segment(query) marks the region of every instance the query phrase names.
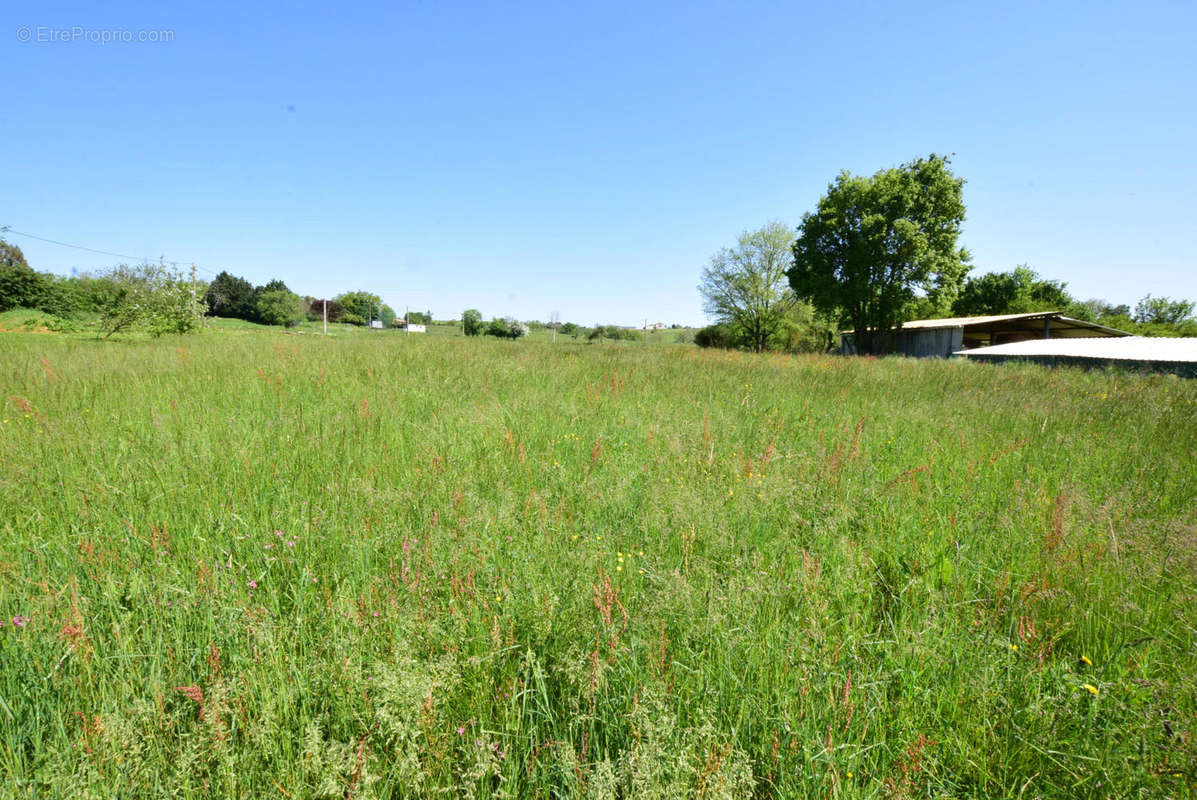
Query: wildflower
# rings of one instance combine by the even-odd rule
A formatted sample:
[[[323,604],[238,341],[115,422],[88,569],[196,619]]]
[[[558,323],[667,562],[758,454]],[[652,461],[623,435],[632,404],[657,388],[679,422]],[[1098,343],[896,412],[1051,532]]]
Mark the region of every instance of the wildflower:
[[[617,565],[616,567],[616,571],[619,572],[623,571],[622,570],[622,566],[621,565]]]
[[[459,736],[464,735],[465,731],[465,727],[460,725],[457,729],[457,733]]]
[[[1090,666],[1094,665],[1090,658],[1085,655],[1081,655],[1081,661],[1085,663],[1086,665]]]
[[[852,779],[854,778],[854,774],[851,770],[846,773],[848,779]]]
[[[19,628],[23,628],[29,621],[29,617],[24,615],[17,615],[12,618],[12,623],[14,627]]]
[[[1099,696],[1099,690],[1092,684],[1087,683],[1083,684],[1082,688],[1094,696]]]
[[[248,585],[251,590],[253,589],[257,589],[258,587],[258,583],[254,580],[249,580]]]
[[[1019,650],[1019,646],[1015,643],[1011,643],[1010,646],[1010,650],[1015,652]]]

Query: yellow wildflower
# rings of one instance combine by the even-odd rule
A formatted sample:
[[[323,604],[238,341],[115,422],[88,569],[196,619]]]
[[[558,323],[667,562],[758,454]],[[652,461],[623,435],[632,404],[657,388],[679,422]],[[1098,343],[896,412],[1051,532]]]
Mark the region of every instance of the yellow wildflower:
[[[1086,683],[1081,687],[1091,694],[1095,696],[1099,696],[1099,690],[1094,685]]]
[[[1093,663],[1089,657],[1082,655],[1080,660],[1089,666],[1092,666]]]

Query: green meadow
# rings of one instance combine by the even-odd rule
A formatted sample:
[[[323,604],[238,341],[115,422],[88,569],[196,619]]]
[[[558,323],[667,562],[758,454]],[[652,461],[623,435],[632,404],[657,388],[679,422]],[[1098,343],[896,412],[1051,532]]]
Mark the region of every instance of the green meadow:
[[[0,333],[0,793],[8,797],[559,798],[1028,798],[1193,797],[1197,765],[1197,380],[937,361],[751,355],[686,347],[501,341],[401,334],[285,335],[245,325],[156,340],[99,341],[84,336]]]

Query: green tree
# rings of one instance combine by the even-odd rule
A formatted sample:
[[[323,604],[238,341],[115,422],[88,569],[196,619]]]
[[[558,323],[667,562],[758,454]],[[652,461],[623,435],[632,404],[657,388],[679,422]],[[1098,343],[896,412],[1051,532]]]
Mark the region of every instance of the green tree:
[[[481,312],[476,309],[468,309],[463,312],[462,319],[463,331],[466,336],[476,336],[481,335],[484,331],[485,326]]]
[[[301,300],[299,296],[284,288],[263,290],[256,298],[256,315],[259,322],[268,325],[288,325],[302,320],[305,316],[301,306]]]
[[[1178,326],[1192,319],[1194,310],[1194,302],[1182,300],[1172,300],[1166,297],[1154,297],[1148,293],[1135,306],[1133,320],[1140,325],[1151,325]]]
[[[378,295],[362,291],[342,293],[333,300],[340,305],[343,311],[339,317],[340,321],[359,325],[363,325],[376,317],[382,304],[381,299]]]
[[[396,313],[393,308],[388,305],[384,304],[380,307],[379,317],[383,324],[384,328],[390,328],[394,326],[396,315]]]
[[[255,315],[255,290],[251,283],[226,271],[221,271],[212,282],[203,296],[210,315],[214,316],[252,320]]]
[[[495,318],[490,322],[485,331],[486,335],[495,336],[500,338],[517,339],[526,335],[528,331],[527,326],[520,322],[510,317],[508,318]]]
[[[962,192],[964,181],[952,175],[948,159],[934,154],[866,177],[841,172],[813,212],[805,214],[793,249],[795,262],[788,276],[796,296],[810,301],[816,309],[853,327],[858,353],[879,352],[887,335],[903,322],[908,308],[921,293],[938,309],[950,308],[968,270],[969,253],[956,245],[965,213]]]
[[[30,268],[19,246],[0,238],[0,312],[16,308],[40,308],[46,289],[44,276]]]
[[[787,276],[793,265],[793,231],[780,222],[774,221],[757,230],[740,233],[736,248],[725,248],[716,253],[705,270],[698,288],[704,300],[704,311],[730,330],[732,337],[750,349],[760,352],[778,344],[787,317],[795,304],[795,295],[787,285]]]
[[[952,312],[958,316],[975,316],[1033,312],[1066,309],[1076,301],[1068,294],[1064,283],[1042,278],[1024,264],[1009,272],[992,272],[968,279],[952,307]]]

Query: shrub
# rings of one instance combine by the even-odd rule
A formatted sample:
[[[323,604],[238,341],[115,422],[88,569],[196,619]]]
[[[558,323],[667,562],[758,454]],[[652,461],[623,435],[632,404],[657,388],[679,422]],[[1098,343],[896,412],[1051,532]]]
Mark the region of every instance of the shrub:
[[[719,323],[707,326],[696,331],[694,335],[694,341],[698,346],[706,348],[731,348],[735,346],[734,338],[730,329],[727,325]]]

